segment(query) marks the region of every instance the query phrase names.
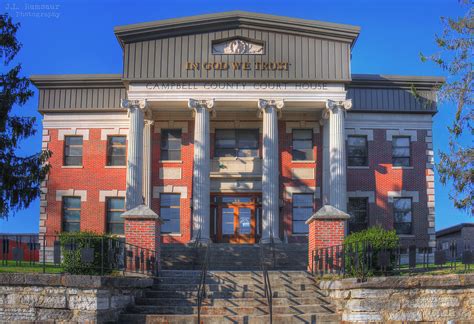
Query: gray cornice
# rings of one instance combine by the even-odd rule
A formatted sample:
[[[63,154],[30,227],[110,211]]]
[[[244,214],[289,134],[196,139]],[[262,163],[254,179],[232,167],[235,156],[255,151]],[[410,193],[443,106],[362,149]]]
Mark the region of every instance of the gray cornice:
[[[434,90],[445,82],[445,78],[437,76],[413,76],[391,75],[365,74],[352,74],[352,80],[347,87],[357,88],[355,87],[368,88],[410,88],[414,85],[417,89]]]
[[[30,78],[31,82],[38,88],[59,88],[70,87],[93,88],[111,87],[116,88],[125,88],[124,82],[122,80],[122,74],[58,74],[56,75],[31,75]]]
[[[114,32],[122,47],[124,43],[131,42],[182,35],[240,28],[251,28],[284,33],[314,36],[348,42],[353,46],[360,32],[360,27],[351,25],[331,23],[312,20],[292,18],[288,17],[239,11],[227,12],[163,20],[115,27]]]

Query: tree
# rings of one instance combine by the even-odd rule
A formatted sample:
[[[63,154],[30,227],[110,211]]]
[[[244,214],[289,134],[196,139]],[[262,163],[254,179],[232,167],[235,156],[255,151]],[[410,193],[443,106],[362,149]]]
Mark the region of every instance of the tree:
[[[36,134],[34,126],[36,118],[32,117],[15,116],[11,111],[15,105],[23,106],[34,93],[29,88],[29,79],[20,76],[21,64],[17,64],[8,70],[9,65],[21,48],[21,44],[17,41],[16,32],[20,26],[18,23],[14,24],[8,14],[2,14],[0,18],[0,58],[3,62],[6,73],[0,74],[0,174],[0,218],[5,218],[11,213],[27,207],[41,194],[40,186],[49,171],[50,167],[47,161],[52,153],[46,150],[30,156],[19,156],[16,152],[22,140]]]
[[[436,167],[443,185],[452,183],[453,189],[449,195],[456,208],[467,211],[472,217],[474,189],[474,150],[472,146],[473,126],[473,73],[474,14],[473,9],[466,0],[461,2],[469,6],[465,16],[456,18],[440,17],[444,27],[443,34],[434,36],[440,52],[429,56],[420,55],[422,61],[432,61],[447,73],[447,80],[441,87],[438,95],[440,100],[454,105],[455,110],[452,125],[448,127],[449,137],[448,151],[439,151],[440,160]]]

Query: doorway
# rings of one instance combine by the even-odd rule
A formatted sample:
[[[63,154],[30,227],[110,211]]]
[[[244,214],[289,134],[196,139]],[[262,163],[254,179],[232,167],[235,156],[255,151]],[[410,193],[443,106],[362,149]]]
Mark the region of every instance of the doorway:
[[[261,233],[261,216],[260,195],[214,195],[212,198],[211,211],[212,209],[211,230],[213,234],[213,241],[220,243],[249,244],[254,244]]]

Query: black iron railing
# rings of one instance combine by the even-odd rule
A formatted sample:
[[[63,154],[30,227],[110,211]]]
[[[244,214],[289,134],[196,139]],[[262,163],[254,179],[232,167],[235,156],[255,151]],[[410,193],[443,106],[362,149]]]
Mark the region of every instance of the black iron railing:
[[[127,243],[121,238],[81,233],[76,235],[0,235],[0,271],[17,272],[69,273],[76,274],[87,274],[96,275],[136,273],[157,276],[159,267],[159,252]]]
[[[362,279],[372,275],[391,275],[442,270],[470,271],[474,260],[474,240],[451,240],[440,244],[435,248],[425,246],[423,243],[414,241],[409,244],[392,244],[388,246],[380,243],[374,244],[367,242],[359,242],[317,249],[312,252],[310,267],[313,274],[322,275],[329,274],[342,275],[346,277],[357,277]]]
[[[198,310],[197,308],[198,316],[198,324],[201,324],[201,310],[202,304],[205,298],[207,297],[206,292],[206,285],[207,273],[209,266],[210,254],[211,242],[210,242],[205,245],[205,249],[203,262],[202,264],[199,283],[197,293],[197,304]]]
[[[268,272],[268,268],[265,256],[264,244],[260,243],[260,265],[262,273],[264,284],[264,295],[267,300],[270,323],[272,323],[273,315],[273,310],[272,306],[273,302],[273,295],[272,291],[271,284]],[[275,262],[274,241],[271,235],[269,244],[271,249],[272,259],[272,266],[275,267]]]

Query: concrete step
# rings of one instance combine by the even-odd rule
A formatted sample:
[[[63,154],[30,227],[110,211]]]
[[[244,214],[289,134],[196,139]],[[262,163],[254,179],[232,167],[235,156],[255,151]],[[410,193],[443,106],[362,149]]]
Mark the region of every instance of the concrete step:
[[[230,290],[226,291],[207,291],[207,297],[212,299],[213,298],[265,298],[263,289],[259,291],[234,291]],[[150,290],[145,292],[145,297],[150,298],[196,298],[197,294],[197,290],[175,291],[164,291]],[[294,290],[287,291],[283,290],[272,290],[273,296],[275,298],[300,298],[311,297],[316,296],[325,298],[326,296],[319,290],[294,291]]]
[[[264,287],[263,283],[259,284],[255,283],[239,284],[240,283],[234,284],[219,284],[209,283],[205,285],[205,289],[210,292],[217,291],[262,291]],[[313,291],[319,288],[313,283],[303,283],[299,284],[283,283],[279,282],[276,284],[270,284],[273,291],[285,290],[286,291]],[[198,285],[182,284],[161,284],[151,286],[152,290],[161,291],[193,291],[198,289]]]
[[[242,307],[238,306],[228,306],[224,307],[214,306],[201,306],[201,314],[206,315],[235,315],[269,315],[269,307],[265,304],[258,306],[246,306]],[[197,314],[198,307],[185,305],[181,306],[165,306],[143,305],[136,305],[128,309],[127,308],[127,313],[149,314]],[[299,315],[309,313],[332,313],[335,311],[329,305],[309,305],[273,306],[273,314],[295,314]]]
[[[258,277],[257,276],[241,277],[234,277],[224,276],[220,277],[212,276],[206,276],[206,284],[263,284],[264,281],[262,276]],[[155,284],[179,284],[198,285],[200,282],[200,277],[181,278],[181,277],[161,277],[155,280]],[[276,285],[280,283],[295,284],[308,284],[315,283],[314,279],[302,277],[291,278],[281,277],[277,277],[269,276],[270,283]]]
[[[142,324],[144,323],[149,324],[162,323],[177,324],[182,324],[197,323],[197,315],[158,315],[136,314],[122,314],[119,319],[119,323]],[[298,324],[341,323],[341,316],[337,314],[317,313],[309,313],[311,314],[290,315],[282,314],[273,316],[273,324]],[[207,324],[265,324],[270,323],[269,315],[259,316],[233,316],[211,315],[203,315],[201,318],[202,323]]]
[[[267,305],[267,298],[220,298],[210,299],[208,298],[203,301],[203,305],[207,306],[226,307],[254,307]],[[197,298],[142,298],[144,297],[135,299],[136,305],[170,306],[197,306]],[[329,305],[330,303],[327,299],[320,297],[302,297],[298,298],[273,298],[272,306],[287,306],[310,305]]]

